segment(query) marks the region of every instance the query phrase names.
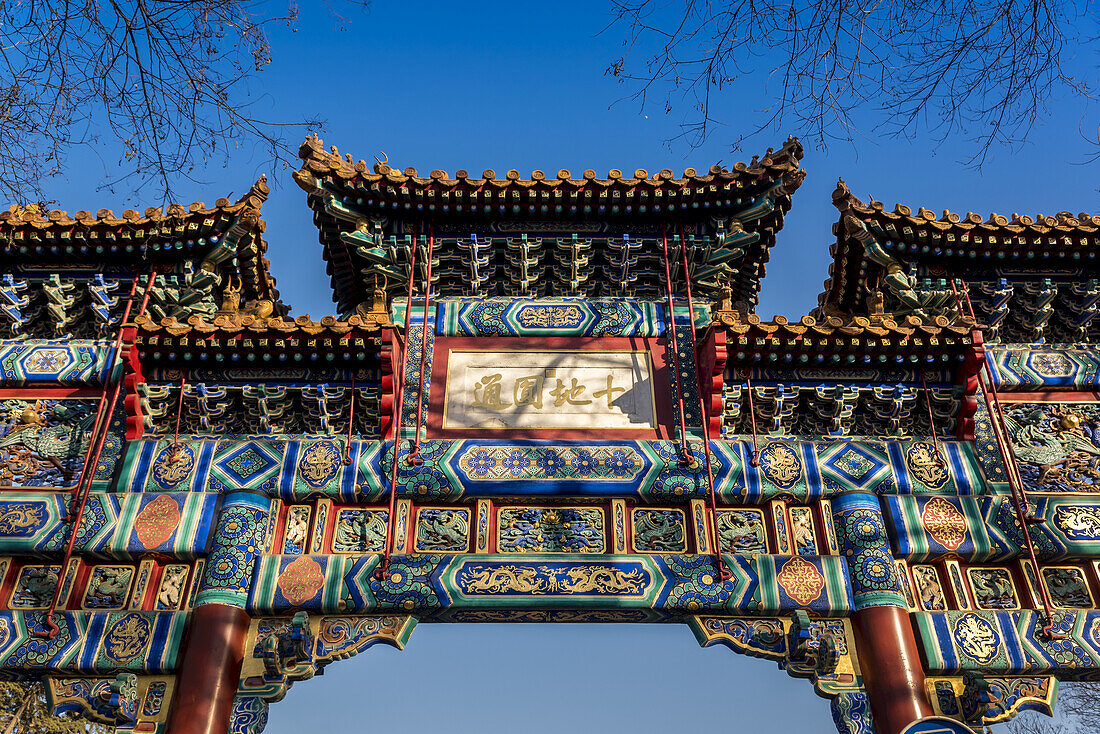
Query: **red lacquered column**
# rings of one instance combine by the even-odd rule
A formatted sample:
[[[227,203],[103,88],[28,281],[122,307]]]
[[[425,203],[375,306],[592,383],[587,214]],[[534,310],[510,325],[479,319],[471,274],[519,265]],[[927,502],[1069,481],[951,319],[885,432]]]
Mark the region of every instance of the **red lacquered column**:
[[[926,697],[925,676],[907,610],[892,606],[870,607],[856,613],[853,618],[857,650],[863,678],[877,734],[898,734],[910,723],[934,713]]]
[[[842,554],[848,566],[855,610],[852,619],[862,677],[877,734],[898,734],[910,724],[933,713],[925,691],[925,675],[904,597],[900,593],[896,569],[879,500],[874,494],[859,491],[841,494],[832,500],[833,517]]]
[[[250,619],[246,607],[256,564],[263,551],[271,502],[265,495],[245,490],[225,494],[189,627],[188,640],[178,675],[173,709],[169,717],[167,734],[227,734],[230,728],[234,701],[240,680]]]
[[[226,734],[229,729],[233,703],[239,683],[250,617],[243,609],[221,604],[209,604],[196,608],[192,615],[188,643],[176,685],[175,705],[168,722],[168,734]]]

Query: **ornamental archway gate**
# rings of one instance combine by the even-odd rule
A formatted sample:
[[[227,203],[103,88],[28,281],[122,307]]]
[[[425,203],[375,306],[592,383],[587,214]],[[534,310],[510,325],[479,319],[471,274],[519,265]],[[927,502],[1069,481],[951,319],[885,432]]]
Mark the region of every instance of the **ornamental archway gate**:
[[[45,676],[53,704],[133,731],[208,734],[258,732],[291,684],[380,642],[401,647],[419,622],[605,622],[686,623],[699,641],[774,661],[830,699],[839,731],[892,734],[933,713],[977,725],[1052,707],[1058,679],[1091,677],[1100,665],[1098,463],[1095,344],[1097,217],[943,217],[858,202],[841,183],[834,197],[841,214],[830,277],[813,317],[763,322],[751,313],[768,253],[803,175],[797,140],[731,171],[584,176],[430,174],[351,163],[309,139],[296,180],[309,195],[341,317],[289,319],[267,270],[260,208],[268,192],[262,179],[239,202],[99,215],[14,209],[3,220],[3,423],[0,450],[0,669],[5,677]]]

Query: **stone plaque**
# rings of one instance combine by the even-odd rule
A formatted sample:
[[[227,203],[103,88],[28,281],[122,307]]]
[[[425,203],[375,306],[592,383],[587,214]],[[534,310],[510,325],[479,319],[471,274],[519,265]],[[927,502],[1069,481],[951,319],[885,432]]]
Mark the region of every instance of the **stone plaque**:
[[[650,354],[644,351],[555,350],[534,351],[450,350],[447,374],[443,429],[588,429],[597,428],[646,430],[656,428],[655,405]]]

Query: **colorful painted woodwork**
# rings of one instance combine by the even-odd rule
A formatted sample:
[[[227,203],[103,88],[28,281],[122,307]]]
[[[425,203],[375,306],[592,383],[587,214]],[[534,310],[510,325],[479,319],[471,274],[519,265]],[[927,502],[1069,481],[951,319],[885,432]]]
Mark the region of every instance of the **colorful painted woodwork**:
[[[637,622],[686,624],[700,642],[772,661],[828,699],[839,732],[896,734],[917,718],[939,714],[974,727],[1006,720],[1023,710],[1052,711],[1058,682],[1100,675],[1100,419],[1095,346],[1097,217],[960,217],[859,202],[841,183],[833,199],[841,213],[830,276],[814,314],[765,322],[752,313],[768,253],[804,174],[797,140],[731,170],[532,174],[419,173],[347,160],[309,138],[296,177],[314,214],[340,315],[289,317],[263,261],[262,179],[239,201],[96,216],[14,207],[0,221],[0,675],[46,677],[53,707],[144,734],[259,734],[290,686],[380,642],[402,648],[418,622]],[[108,417],[105,399],[117,388],[121,397]]]

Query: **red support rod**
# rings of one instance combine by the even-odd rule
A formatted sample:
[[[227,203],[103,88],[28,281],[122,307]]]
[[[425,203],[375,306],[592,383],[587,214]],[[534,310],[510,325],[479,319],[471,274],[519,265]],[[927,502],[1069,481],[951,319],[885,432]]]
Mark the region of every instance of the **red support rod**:
[[[1006,469],[1006,477],[1009,481],[1010,491],[1015,511],[1031,564],[1035,571],[1037,583],[1047,622],[1041,632],[1050,639],[1061,639],[1066,636],[1054,631],[1055,621],[1053,613],[1053,605],[1044,579],[1040,571],[1033,541],[1029,527],[1029,518],[1025,509],[1026,496],[1024,496],[1022,478],[1013,453],[1007,446],[1009,436],[992,377],[987,384],[983,372],[989,368],[987,362],[982,371],[978,373],[979,384],[982,390],[999,452]]]
[[[684,465],[694,464],[695,460],[688,445],[688,439],[683,387],[680,373],[681,369],[678,344],[676,336],[675,317],[667,233],[662,227],[662,236],[668,310],[669,314],[669,333],[667,341],[672,346],[673,358],[671,367],[674,374],[678,400],[679,420],[681,430],[680,463]]]
[[[753,391],[751,380],[751,368],[746,367],[744,373],[748,404],[750,416],[753,444],[753,452],[750,461],[752,466],[757,467],[760,465],[759,460],[758,435],[754,406]]]
[[[102,378],[103,390],[98,401],[97,410],[94,420],[88,448],[85,454],[81,472],[76,483],[70,492],[70,505],[76,502],[83,477],[88,473],[91,462],[93,445],[97,434],[101,429],[101,424],[108,401],[108,388],[113,375],[115,361],[119,354],[123,336],[121,325],[127,320],[138,284],[139,276],[135,276],[132,282],[118,333],[114,345],[109,353],[109,360]]]
[[[434,226],[429,223],[429,234],[426,271],[426,279],[424,291],[423,321],[421,332],[421,349],[417,397],[417,408],[416,425],[412,448],[405,460],[408,465],[421,465],[424,461],[418,457],[421,432],[423,408],[423,391],[424,387],[427,351],[428,319],[432,281],[433,252],[434,248]]]
[[[717,528],[717,513],[713,469],[711,463],[711,455],[709,425],[709,409],[700,384],[700,402],[704,439],[704,458],[706,466],[708,482],[708,495],[711,517],[709,534],[712,548],[718,565],[720,580],[725,581],[733,575],[726,566],[718,541]],[[687,244],[681,227],[680,238],[683,272],[685,280],[693,348],[697,348],[697,335],[694,320],[694,311],[690,277],[689,263],[687,255]]]
[[[409,329],[411,320],[411,309],[417,252],[418,250],[417,235],[414,230],[412,252],[410,256],[405,317],[405,338],[399,342],[400,349],[395,361],[394,378],[395,401],[393,431],[393,451],[389,505],[389,511],[387,517],[387,530],[384,554],[382,561],[375,573],[376,578],[381,579],[388,569],[394,540],[394,518],[396,511],[396,503],[399,445],[401,436],[401,428],[403,417],[403,405],[405,374],[405,364]]]
[[[110,417],[114,413],[122,388],[123,382],[120,375],[115,382],[106,413],[107,419],[93,431],[92,439],[89,445],[89,456],[94,446],[94,458],[89,462],[85,462],[84,469],[78,481],[75,494],[79,494],[79,501],[75,515],[71,519],[71,528],[59,572],[58,583],[55,589],[45,618],[47,629],[44,633],[33,633],[53,639],[60,631],[54,619],[67,567],[70,562],[90,493],[94,468],[98,464],[109,431]],[[116,345],[121,346],[133,299],[128,299],[120,324]],[[150,275],[138,315],[142,315],[146,308],[155,279],[155,272]],[[134,282],[136,290],[137,277]],[[120,352],[116,347],[115,354]],[[110,375],[114,371],[112,366]]]
[[[343,463],[350,466],[352,462],[350,451],[354,421],[355,405],[356,389],[354,368],[352,368],[350,391],[350,396],[349,415],[347,433],[344,452]]]
[[[923,372],[921,372],[922,385],[925,396],[929,422],[930,432],[936,453],[940,456],[940,450],[932,406],[932,399],[930,390]]]
[[[89,439],[89,444],[77,482],[70,492],[67,507],[70,511],[78,498],[84,477],[90,473],[92,461],[92,453],[96,437],[102,429],[103,419],[106,414],[106,409],[108,401],[108,390],[105,385],[104,391],[99,400]],[[66,512],[66,522],[71,516],[71,512]]]
[[[1046,619],[1042,632],[1048,639],[1062,639],[1066,636],[1055,631],[1053,607],[1045,581],[1040,571],[1031,533],[1028,527],[1030,519],[1025,508],[1026,501],[1021,474],[1013,451],[1008,447],[1009,436],[993,374],[983,350],[981,369],[976,373],[990,420],[991,427],[1005,470],[1015,511],[1031,564],[1034,570]],[[960,316],[965,316],[960,296],[954,277],[948,277]],[[964,291],[971,320],[977,322],[968,293]]]

